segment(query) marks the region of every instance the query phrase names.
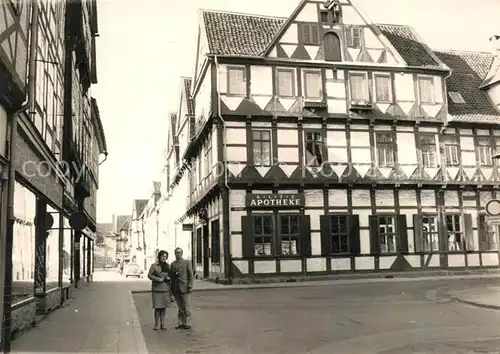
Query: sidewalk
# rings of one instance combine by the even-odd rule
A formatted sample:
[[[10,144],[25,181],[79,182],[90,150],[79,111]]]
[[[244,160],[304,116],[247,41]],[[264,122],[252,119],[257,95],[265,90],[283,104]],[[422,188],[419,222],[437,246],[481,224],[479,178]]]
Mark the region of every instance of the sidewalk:
[[[486,287],[482,289],[472,289],[456,290],[452,292],[452,297],[461,302],[469,304],[475,306],[487,308],[492,309],[500,310],[500,284],[497,286]]]
[[[121,278],[117,278],[108,271],[104,272],[97,271],[94,277],[94,282],[85,286],[81,289],[75,290],[74,297],[68,306],[55,311],[33,329],[29,330],[12,343],[12,353],[70,353],[89,352],[110,353],[147,353],[146,347],[134,303],[130,291],[143,287],[141,282],[128,282]]]

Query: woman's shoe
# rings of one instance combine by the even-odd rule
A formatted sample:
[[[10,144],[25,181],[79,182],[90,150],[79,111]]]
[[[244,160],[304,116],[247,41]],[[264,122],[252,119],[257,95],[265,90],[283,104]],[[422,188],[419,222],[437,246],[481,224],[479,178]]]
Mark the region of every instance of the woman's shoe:
[[[153,330],[158,330],[158,326],[157,328],[156,324],[153,328]]]
[[[165,330],[167,329],[163,326],[161,326],[160,328],[161,330]]]
[[[176,329],[184,329],[185,328],[184,325],[179,325],[174,328]]]

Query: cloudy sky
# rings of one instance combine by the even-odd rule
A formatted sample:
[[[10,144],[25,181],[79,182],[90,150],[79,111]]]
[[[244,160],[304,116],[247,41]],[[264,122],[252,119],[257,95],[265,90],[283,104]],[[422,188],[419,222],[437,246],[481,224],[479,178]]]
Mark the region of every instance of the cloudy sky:
[[[152,181],[158,178],[161,169],[162,151],[166,146],[168,113],[176,108],[180,76],[191,76],[194,61],[196,32],[198,19],[197,9],[216,9],[237,12],[245,12],[284,17],[289,16],[300,0],[191,0],[187,1],[159,0],[98,0],[99,34],[97,50],[98,84],[93,90],[93,94],[98,100],[108,145],[109,157],[100,167],[100,187],[98,195],[98,222],[110,221],[112,214],[131,214],[133,199],[148,199],[152,192]],[[413,26],[424,40],[434,49],[450,49],[480,51],[492,51],[488,39],[492,34],[500,34],[498,19],[500,0],[477,0],[473,2],[461,0],[356,0],[359,7],[374,23],[405,24]]]

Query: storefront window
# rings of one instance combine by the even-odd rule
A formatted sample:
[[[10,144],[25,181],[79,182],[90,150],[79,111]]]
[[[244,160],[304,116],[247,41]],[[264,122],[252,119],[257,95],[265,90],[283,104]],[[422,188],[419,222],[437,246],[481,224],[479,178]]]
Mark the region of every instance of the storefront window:
[[[71,258],[72,252],[71,254],[72,244],[72,231],[70,227],[68,218],[64,217],[64,224],[63,251],[62,249],[63,255],[63,285],[67,285],[71,283],[71,274],[72,270],[71,263]]]
[[[90,244],[90,251],[89,249],[90,255],[90,260],[89,269],[91,274],[93,273],[94,259],[94,241],[91,241]]]
[[[82,235],[80,239],[80,277],[82,278],[86,277],[85,276],[86,251],[86,245],[87,239],[86,237]]]
[[[25,187],[16,182],[14,192],[14,215],[15,219],[13,233],[13,251],[12,255],[13,267],[12,301],[16,302],[27,297],[33,296],[34,282],[35,241],[35,231],[34,220],[36,213],[36,196]]]
[[[46,239],[46,288],[47,290],[58,287],[59,261],[59,212],[52,207],[48,206],[46,211],[51,214],[54,220],[54,222],[51,229],[48,230],[48,235]]]

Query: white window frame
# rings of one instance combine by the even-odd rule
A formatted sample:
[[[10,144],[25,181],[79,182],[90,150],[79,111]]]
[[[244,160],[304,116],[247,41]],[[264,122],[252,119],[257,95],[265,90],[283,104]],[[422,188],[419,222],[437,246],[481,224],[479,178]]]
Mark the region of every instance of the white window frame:
[[[292,67],[277,67],[275,73],[276,71],[276,93],[278,97],[288,98],[292,98],[297,96],[297,76],[296,69]],[[280,85],[279,78],[279,74],[280,70],[282,72],[292,72],[292,78],[291,87],[292,95],[290,96],[281,94],[279,91]]]
[[[420,143],[420,147],[419,151],[422,165],[422,167],[427,168],[437,168],[440,164],[440,158],[439,147],[438,138],[436,134],[434,133],[423,133],[418,136],[418,138]],[[435,153],[435,166],[426,166],[424,163],[424,154],[422,148],[422,138],[424,138],[425,137],[432,137],[433,141],[434,141]]]
[[[246,90],[246,84],[248,79],[247,75],[246,68],[245,66],[233,65],[228,65],[226,68],[226,72],[227,76],[226,80],[227,90],[226,89],[227,95],[232,96],[245,97],[247,93]],[[230,87],[231,89],[231,80],[230,71],[233,70],[242,70],[244,74],[244,78],[243,82],[244,88],[243,93],[235,93],[231,92]]]
[[[373,76],[373,83],[374,101],[380,103],[392,103],[393,101],[392,81],[390,73],[374,73]],[[378,100],[377,94],[378,94],[377,86],[376,82],[378,77],[388,78],[388,85],[389,97],[387,101],[385,100]]]
[[[349,89],[350,101],[370,101],[370,93],[368,76],[367,72],[361,72],[353,71],[348,73],[348,83]],[[366,99],[354,99],[353,96],[352,86],[351,79],[352,76],[363,76],[364,78],[364,84],[366,91],[367,96]]]
[[[324,96],[323,87],[323,78],[321,70],[317,69],[302,69],[301,71],[302,83],[302,95],[306,101],[315,101],[319,102],[323,101],[323,94]],[[319,98],[315,98],[307,97],[306,94],[306,74],[308,74],[309,73],[317,73],[319,76],[319,88],[320,96]]]
[[[428,104],[435,104],[436,102],[435,81],[433,76],[427,75],[418,75],[417,78],[417,94],[416,92],[419,102],[419,103]],[[429,79],[432,81],[432,85],[431,94],[430,93],[431,100],[427,102],[428,101],[424,102],[422,101],[420,85],[421,85],[421,80],[426,80]]]
[[[478,140],[478,144],[477,146],[479,161],[478,161],[481,166],[493,166],[493,160],[492,156],[494,155],[493,148],[491,141],[492,140],[487,137],[479,137]],[[481,139],[482,141],[487,140],[489,140],[490,144],[486,145],[484,145],[480,144]]]
[[[396,145],[394,140],[392,136],[391,138],[392,142],[392,164],[388,164],[387,161],[384,161],[384,165],[380,164],[379,158],[378,145],[377,138],[377,134],[392,134],[392,132],[390,131],[375,131],[374,134],[375,157],[377,167],[386,168],[391,168],[395,167],[396,163],[396,151],[395,147]]]

